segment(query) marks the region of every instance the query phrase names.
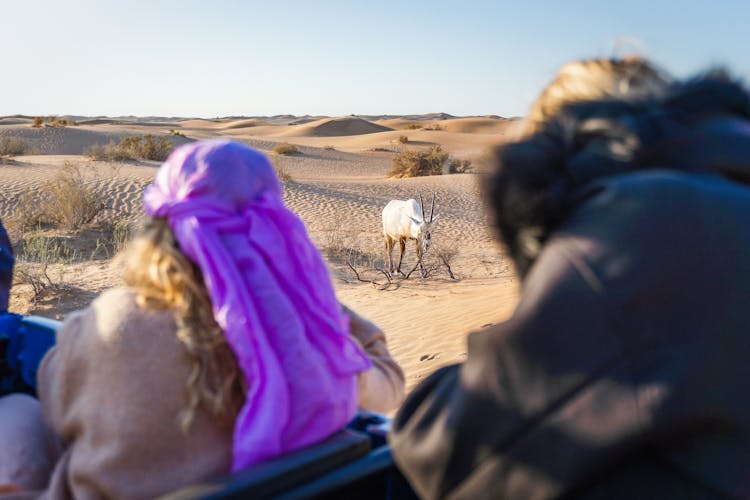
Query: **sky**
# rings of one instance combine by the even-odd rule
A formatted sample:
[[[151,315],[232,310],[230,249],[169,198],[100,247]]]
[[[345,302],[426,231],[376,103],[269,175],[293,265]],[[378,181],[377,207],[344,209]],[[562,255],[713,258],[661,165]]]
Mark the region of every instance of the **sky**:
[[[461,116],[494,114],[507,117],[523,115],[541,89],[564,63],[577,58],[620,56],[634,52],[648,57],[678,78],[721,64],[746,82],[750,81],[750,3],[745,0],[684,1],[660,0],[473,1],[413,0],[390,1],[192,0],[69,0],[0,0],[0,34],[3,45],[0,78],[0,114],[217,117],[288,114],[341,116],[443,112]]]

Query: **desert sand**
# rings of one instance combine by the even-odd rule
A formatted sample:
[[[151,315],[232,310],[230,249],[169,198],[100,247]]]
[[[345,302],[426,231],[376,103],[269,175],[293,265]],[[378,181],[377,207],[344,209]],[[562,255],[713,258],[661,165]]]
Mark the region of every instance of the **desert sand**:
[[[124,221],[134,228],[142,216],[140,201],[143,189],[151,181],[160,163],[151,161],[105,162],[90,160],[84,153],[89,147],[135,134],[152,134],[169,138],[174,144],[211,137],[227,137],[240,140],[268,154],[292,178],[284,184],[285,201],[306,223],[311,237],[325,255],[340,299],[378,324],[387,333],[390,349],[405,371],[409,389],[440,366],[465,359],[467,334],[508,318],[517,300],[517,282],[511,267],[494,237],[482,204],[480,186],[487,169],[488,150],[514,135],[518,121],[492,117],[454,118],[440,115],[408,117],[273,117],[229,119],[91,118],[75,117],[78,126],[31,128],[32,117],[17,116],[0,118],[0,136],[21,138],[28,146],[28,153],[0,161],[0,217],[8,226],[17,249],[28,234],[18,228],[18,205],[25,192],[40,190],[67,165],[77,165],[89,184],[106,196],[107,207],[90,225],[67,231],[48,227],[35,231],[65,247],[67,258],[51,263],[46,270],[51,286],[35,291],[31,283],[19,276],[12,292],[11,311],[62,319],[73,310],[86,306],[98,293],[119,283],[119,272],[111,249],[105,248],[99,226]],[[418,198],[422,193],[428,206],[434,192],[439,220],[433,235],[434,246],[425,257],[431,274],[423,279],[416,271],[407,279],[388,279],[376,269],[385,265],[380,211],[390,199]],[[401,179],[388,178],[393,156],[402,149],[425,149],[438,144],[455,158],[472,160],[472,173]],[[283,141],[299,146],[300,154],[289,156],[274,155],[273,148]],[[407,247],[404,269],[409,270],[415,262],[412,242]],[[452,279],[439,255],[448,256]],[[170,130],[181,132],[185,137],[168,134]],[[402,135],[409,139],[404,145],[398,141]]]

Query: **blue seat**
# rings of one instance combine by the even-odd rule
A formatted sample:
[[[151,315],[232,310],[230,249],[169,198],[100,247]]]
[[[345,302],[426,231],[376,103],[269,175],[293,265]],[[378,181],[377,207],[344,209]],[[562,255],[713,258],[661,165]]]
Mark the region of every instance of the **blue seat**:
[[[39,364],[46,353],[55,343],[57,329],[61,322],[38,316],[22,316],[10,313],[0,313],[0,395],[12,392],[21,392],[36,395],[36,375]]]

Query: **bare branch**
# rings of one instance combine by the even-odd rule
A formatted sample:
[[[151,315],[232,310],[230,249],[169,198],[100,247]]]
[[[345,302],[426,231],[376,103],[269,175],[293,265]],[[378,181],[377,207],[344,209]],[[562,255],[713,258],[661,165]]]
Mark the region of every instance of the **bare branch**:
[[[358,281],[371,284],[377,287],[381,290],[384,290],[389,287],[392,283],[391,279],[388,273],[387,273],[381,269],[376,268],[384,274],[387,280],[387,283],[381,283],[374,280],[366,279],[361,277],[359,273],[352,263],[352,253],[351,249],[349,253],[349,257],[347,260],[347,266],[351,269]]]
[[[405,280],[409,278],[410,276],[416,269],[421,263],[421,259],[419,259],[412,269],[406,274],[405,274],[403,279]]]
[[[451,279],[455,280],[457,279],[453,273],[450,265],[448,260],[445,255],[441,253],[439,256],[444,266],[446,267]]]

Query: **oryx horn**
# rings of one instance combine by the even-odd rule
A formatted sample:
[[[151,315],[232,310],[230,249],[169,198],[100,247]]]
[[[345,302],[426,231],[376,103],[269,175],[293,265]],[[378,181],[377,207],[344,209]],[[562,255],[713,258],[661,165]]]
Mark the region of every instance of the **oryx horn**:
[[[422,214],[422,219],[424,222],[425,216],[424,209],[424,205],[422,195],[421,193],[419,194],[420,198],[420,206]]]
[[[428,222],[432,223],[434,214],[434,210],[436,194],[437,193],[433,192],[433,196],[431,205],[430,214],[430,221]]]

